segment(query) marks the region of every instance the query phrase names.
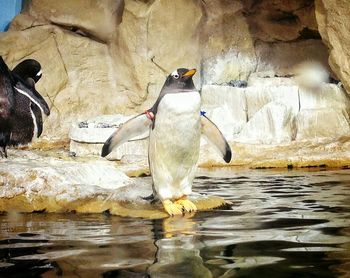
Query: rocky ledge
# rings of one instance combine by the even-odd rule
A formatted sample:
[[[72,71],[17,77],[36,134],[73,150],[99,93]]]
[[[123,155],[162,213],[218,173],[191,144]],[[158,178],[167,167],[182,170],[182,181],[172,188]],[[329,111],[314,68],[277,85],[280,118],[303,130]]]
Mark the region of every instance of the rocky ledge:
[[[9,152],[10,158],[6,160],[0,160],[0,211],[15,212],[64,212],[97,213],[107,212],[115,215],[148,218],[162,218],[167,217],[160,204],[152,205],[140,197],[151,195],[151,181],[150,177],[136,178],[131,178],[125,174],[134,170],[123,163],[110,162],[102,159],[81,159],[68,156],[67,151],[37,151],[13,150]],[[221,198],[213,196],[205,196],[194,193],[190,197],[200,210],[212,209],[223,205],[225,201]]]

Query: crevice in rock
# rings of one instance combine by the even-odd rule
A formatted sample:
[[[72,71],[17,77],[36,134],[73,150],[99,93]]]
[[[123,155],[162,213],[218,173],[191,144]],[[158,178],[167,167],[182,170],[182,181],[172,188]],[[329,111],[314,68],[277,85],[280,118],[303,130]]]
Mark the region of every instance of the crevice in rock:
[[[63,29],[72,33],[80,36],[85,37],[94,41],[98,43],[105,44],[107,44],[107,42],[93,35],[83,28],[78,26],[60,24],[55,22],[51,22],[51,24],[59,28]]]
[[[300,35],[298,39],[300,40],[315,39],[321,40],[322,39],[320,33],[316,30],[312,30],[307,27],[306,27],[300,32],[299,33]]]
[[[280,11],[280,12],[272,14],[268,17],[271,22],[274,22],[285,25],[295,25],[299,23],[299,17],[293,13],[292,12],[288,12]]]

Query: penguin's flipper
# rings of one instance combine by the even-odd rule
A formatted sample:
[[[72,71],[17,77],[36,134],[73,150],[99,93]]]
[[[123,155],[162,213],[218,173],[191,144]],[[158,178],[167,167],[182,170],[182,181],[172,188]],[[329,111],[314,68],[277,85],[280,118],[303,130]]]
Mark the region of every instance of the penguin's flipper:
[[[116,131],[110,136],[104,144],[102,149],[101,156],[104,157],[108,155],[113,149],[134,138],[139,135],[141,135],[149,131],[152,121],[146,113],[141,114],[136,116],[127,121]]]
[[[44,99],[35,89],[36,88],[30,88],[24,81],[20,80],[16,80],[14,87],[18,93],[24,95],[28,98],[29,98],[31,102],[37,106],[42,112],[48,116],[49,114],[50,116],[50,110],[48,105]]]
[[[225,162],[229,163],[231,161],[232,153],[231,149],[228,143],[216,125],[209,119],[204,115],[201,118],[201,123],[202,133],[212,144],[216,146],[222,155]]]

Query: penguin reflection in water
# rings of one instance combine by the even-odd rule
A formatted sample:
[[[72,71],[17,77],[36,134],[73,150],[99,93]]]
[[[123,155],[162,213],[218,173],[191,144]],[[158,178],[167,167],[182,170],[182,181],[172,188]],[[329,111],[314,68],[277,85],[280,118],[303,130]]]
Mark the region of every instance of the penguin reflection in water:
[[[161,201],[168,215],[176,215],[197,210],[196,206],[187,197],[192,191],[192,185],[199,156],[200,142],[200,136],[202,132],[220,151],[227,164],[231,159],[231,150],[227,142],[214,123],[209,120],[200,110],[201,102],[200,93],[195,87],[192,78],[197,70],[180,68],[168,76],[158,98],[152,108],[141,114],[129,120],[119,129],[111,135],[102,148],[102,157],[108,155],[113,149],[143,133],[149,131],[149,150],[148,154],[150,169],[153,181],[153,196]]]
[[[49,116],[50,111],[46,102],[40,94],[35,89],[34,83],[39,80],[41,76],[41,68],[39,63],[34,60],[26,60],[21,63],[11,72],[0,55],[0,146],[1,148],[0,153],[1,157],[7,157],[6,147],[9,145],[15,145],[29,143],[35,135],[40,134],[42,129],[42,112]]]

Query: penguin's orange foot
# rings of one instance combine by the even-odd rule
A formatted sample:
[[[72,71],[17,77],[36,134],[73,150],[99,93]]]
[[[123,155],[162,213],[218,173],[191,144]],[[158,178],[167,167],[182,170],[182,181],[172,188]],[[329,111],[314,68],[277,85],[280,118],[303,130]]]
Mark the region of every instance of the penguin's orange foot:
[[[165,200],[163,201],[162,201],[165,211],[171,216],[178,215],[182,215],[183,213],[182,208],[184,207],[180,205],[169,200]]]
[[[183,197],[175,201],[175,204],[182,206],[183,210],[186,212],[193,212],[197,211],[197,208],[195,204],[188,199],[187,200],[187,196],[183,196]]]

